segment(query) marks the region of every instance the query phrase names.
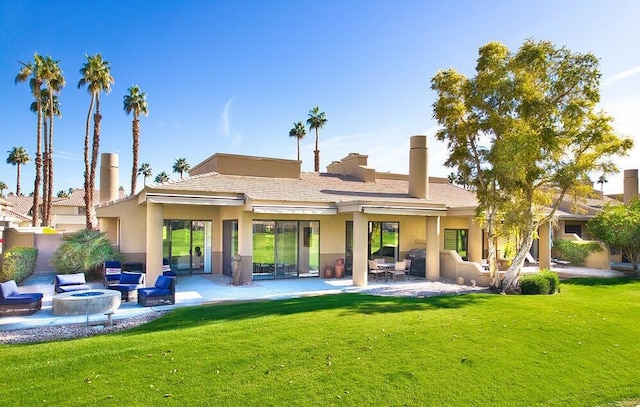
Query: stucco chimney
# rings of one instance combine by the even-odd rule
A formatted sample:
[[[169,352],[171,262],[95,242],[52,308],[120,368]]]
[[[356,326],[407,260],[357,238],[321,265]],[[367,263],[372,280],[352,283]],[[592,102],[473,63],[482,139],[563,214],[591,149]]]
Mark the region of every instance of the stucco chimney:
[[[409,180],[409,190],[408,192],[411,197],[424,199],[428,198],[428,158],[427,137],[423,135],[415,135],[410,138]]]
[[[100,203],[108,202],[117,199],[119,196],[119,158],[118,154],[112,153],[101,153],[100,180]]]
[[[629,203],[632,199],[638,199],[638,169],[630,169],[628,170],[624,170],[624,185],[623,183],[624,198],[623,199],[625,204]]]

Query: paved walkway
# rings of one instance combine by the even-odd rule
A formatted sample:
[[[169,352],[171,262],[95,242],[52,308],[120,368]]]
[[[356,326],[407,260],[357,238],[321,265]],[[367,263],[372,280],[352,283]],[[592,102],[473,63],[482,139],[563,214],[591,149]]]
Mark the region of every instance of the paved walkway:
[[[123,319],[138,316],[155,310],[168,310],[178,307],[211,303],[292,298],[297,297],[346,292],[360,292],[372,289],[409,284],[425,283],[425,279],[413,277],[404,282],[370,282],[367,287],[355,287],[351,278],[335,279],[305,278],[280,280],[260,280],[239,286],[233,286],[231,278],[224,275],[194,275],[190,276],[180,276],[176,288],[176,304],[153,307],[142,307],[135,302],[123,302],[113,315],[114,320]],[[54,272],[34,274],[22,283],[19,288],[21,292],[40,292],[44,293],[42,309],[31,316],[8,316],[0,317],[0,331],[80,323],[87,323],[87,316],[57,316],[52,314],[52,298],[54,294]],[[622,272],[607,270],[599,270],[571,267],[560,267],[553,270],[559,273],[562,279],[578,277],[613,277],[624,276]],[[106,323],[107,317],[102,314],[92,314],[88,319],[90,324]],[[104,288],[101,283],[89,283],[95,288]],[[535,268],[528,267],[524,272],[535,272]]]

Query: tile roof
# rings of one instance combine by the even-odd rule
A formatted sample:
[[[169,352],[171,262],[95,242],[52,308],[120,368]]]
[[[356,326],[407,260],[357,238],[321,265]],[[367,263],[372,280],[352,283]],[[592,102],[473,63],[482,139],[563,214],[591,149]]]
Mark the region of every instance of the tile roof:
[[[147,188],[149,192],[170,191],[197,194],[243,194],[254,201],[318,203],[336,203],[360,201],[392,203],[397,205],[420,204],[443,204],[448,208],[463,207],[477,207],[477,201],[473,192],[461,188],[447,183],[429,183],[429,199],[412,198],[408,194],[408,180],[379,179],[374,182],[366,183],[349,176],[324,173],[302,173],[300,179],[277,178],[246,176],[226,175],[213,172],[160,184],[150,184]]]

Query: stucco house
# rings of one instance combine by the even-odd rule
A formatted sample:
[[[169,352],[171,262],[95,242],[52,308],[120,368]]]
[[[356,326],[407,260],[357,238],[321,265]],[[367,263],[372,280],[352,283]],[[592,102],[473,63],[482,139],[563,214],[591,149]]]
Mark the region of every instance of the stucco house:
[[[430,279],[463,277],[467,283],[472,279],[479,284],[489,284],[489,274],[480,265],[486,256],[486,241],[483,231],[474,219],[477,203],[474,193],[449,183],[445,178],[430,177],[428,173],[428,152],[426,136],[412,136],[408,153],[409,174],[380,173],[367,166],[368,156],[354,153],[331,163],[323,173],[301,173],[301,161],[217,153],[192,168],[187,178],[160,184],[150,184],[134,196],[117,199],[118,157],[114,154],[102,154],[100,204],[96,209],[100,227],[129,261],[137,261],[146,264],[147,282],[152,284],[161,272],[164,258],[180,274],[205,273],[232,274],[232,258],[239,259],[239,273],[242,281],[267,278],[300,278],[322,276],[327,266],[333,266],[338,259],[343,259],[355,285],[363,286],[368,284],[368,259],[385,256],[390,261],[403,259],[410,253],[424,253],[426,258],[412,266],[412,273]],[[552,231],[547,223],[541,228],[535,250],[541,267],[550,265]],[[562,207],[563,225],[582,224],[583,219],[571,219],[571,209]]]

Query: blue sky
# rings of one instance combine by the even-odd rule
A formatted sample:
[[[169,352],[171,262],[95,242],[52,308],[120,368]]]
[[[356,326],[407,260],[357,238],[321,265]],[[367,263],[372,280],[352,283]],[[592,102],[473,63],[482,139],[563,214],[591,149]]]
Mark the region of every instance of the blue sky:
[[[500,41],[515,51],[525,39],[548,40],[577,52],[591,52],[601,59],[602,83],[602,108],[614,117],[618,133],[636,138],[640,135],[640,2],[636,1],[412,1],[343,0],[339,1],[196,1],[30,1],[0,0],[0,152],[4,154],[0,170],[0,179],[15,190],[16,168],[5,163],[7,150],[23,145],[34,158],[36,116],[28,110],[32,101],[27,84],[13,84],[21,61],[32,61],[34,51],[60,61],[67,83],[60,96],[63,117],[55,122],[55,191],[83,185],[83,151],[84,129],[90,98],[85,88],[76,88],[85,55],[100,52],[111,64],[115,83],[110,94],[101,96],[102,126],[100,151],[120,154],[120,184],[129,192],[131,164],[131,117],[124,114],[121,103],[129,85],[138,84],[147,95],[150,115],[141,119],[140,163],[149,162],[155,174],[164,170],[176,179],[171,167],[176,158],[183,157],[193,166],[216,152],[296,159],[296,142],[287,135],[295,121],[306,121],[308,110],[317,105],[326,113],[329,122],[320,132],[321,169],[352,152],[369,155],[369,165],[379,171],[408,172],[409,136],[422,133],[429,136],[431,175],[445,176],[452,170],[442,165],[447,156],[445,145],[432,138],[436,129],[431,107],[436,95],[429,89],[431,77],[440,69],[453,68],[472,76],[479,47],[490,41]],[[301,143],[302,171],[313,171],[314,134],[310,132]],[[25,193],[33,189],[34,163],[24,166],[20,186]],[[629,157],[618,160],[620,169],[638,168],[640,144]],[[605,192],[622,192],[621,173],[605,184]]]

